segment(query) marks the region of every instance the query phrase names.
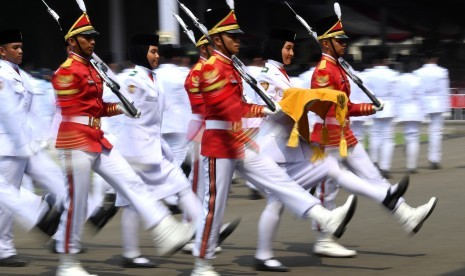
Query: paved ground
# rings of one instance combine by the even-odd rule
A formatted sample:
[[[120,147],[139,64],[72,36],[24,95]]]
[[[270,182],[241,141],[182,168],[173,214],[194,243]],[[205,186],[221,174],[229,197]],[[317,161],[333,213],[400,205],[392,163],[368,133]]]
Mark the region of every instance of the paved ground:
[[[345,234],[339,242],[358,251],[358,257],[347,259],[322,258],[311,255],[311,247],[316,234],[311,231],[309,222],[297,219],[287,212],[284,216],[275,246],[276,256],[293,270],[286,275],[456,275],[465,275],[465,208],[463,196],[465,192],[465,146],[464,125],[448,126],[448,134],[444,142],[444,161],[442,170],[432,171],[427,169],[425,143],[421,147],[419,174],[413,175],[406,199],[411,205],[416,206],[424,203],[433,195],[438,197],[439,201],[435,211],[419,233],[413,237],[406,235],[394,218],[381,207],[365,198],[360,197],[357,211]],[[257,221],[264,206],[264,200],[252,201],[247,199],[248,191],[243,182],[234,184],[228,205],[226,221],[241,215],[242,221],[238,229],[224,244],[224,250],[214,262],[217,271],[223,275],[272,275],[268,272],[256,272],[251,267],[255,246]],[[119,215],[101,232],[94,237],[88,231],[84,239],[89,252],[80,256],[83,264],[90,272],[105,276],[128,275],[189,275],[193,265],[193,257],[179,253],[168,259],[155,259],[160,267],[152,269],[124,269],[119,267],[120,243]],[[27,235],[19,229],[16,232],[16,242],[19,252],[32,263],[26,268],[0,268],[0,275],[35,275],[48,276],[55,275],[58,256],[50,253],[44,247],[45,242],[42,236],[36,233]],[[402,147],[397,147],[395,152],[392,183],[400,179],[404,171],[405,160],[402,151]],[[144,254],[154,257],[148,233],[141,233],[141,242]],[[339,203],[343,203],[348,193],[341,192],[338,199]]]

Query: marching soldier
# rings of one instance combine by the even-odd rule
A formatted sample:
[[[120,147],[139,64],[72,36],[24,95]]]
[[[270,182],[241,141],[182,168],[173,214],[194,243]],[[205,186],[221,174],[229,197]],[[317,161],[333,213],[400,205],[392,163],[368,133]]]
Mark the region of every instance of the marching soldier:
[[[318,156],[318,150],[311,146],[305,138],[297,138],[292,135],[296,126],[292,114],[301,109],[301,105],[289,112],[289,116],[282,113],[267,118],[257,137],[257,141],[260,145],[262,152],[266,153],[300,185],[307,190],[317,186],[320,181],[328,177],[333,178],[340,186],[349,191],[364,196],[382,205],[390,212],[396,209],[393,213],[399,220],[402,226],[411,229],[416,228],[422,221],[422,212],[403,212],[396,207],[405,204],[401,198],[408,186],[409,178],[405,177],[398,186],[388,187],[378,186],[361,179],[347,170],[341,170],[336,158],[332,156]],[[287,102],[287,98],[283,98],[283,93],[289,92],[293,85],[286,72],[285,66],[289,66],[294,55],[293,51],[295,36],[295,32],[287,29],[271,29],[268,37],[264,42],[264,54],[268,61],[256,80],[261,83],[269,96],[276,101]],[[288,268],[283,265],[273,256],[272,243],[275,236],[283,209],[283,205],[275,196],[268,194],[267,204],[260,218],[258,228],[258,240],[255,258],[255,270],[286,272]],[[354,256],[357,252],[340,250],[330,242],[326,242],[328,235],[321,232],[314,245],[314,252],[320,255],[335,255],[342,254],[346,257]],[[312,100],[312,108],[318,109],[319,99],[328,101],[334,92],[343,93],[343,92],[326,89],[316,89],[311,92],[303,91],[299,93],[308,93]],[[302,133],[302,137],[308,136]]]
[[[91,172],[94,171],[104,178],[115,190],[129,200],[144,220],[146,229],[151,231],[158,255],[171,255],[191,239],[193,231],[191,225],[184,225],[173,218],[166,207],[159,201],[152,200],[142,179],[135,173],[127,162],[105,137],[100,125],[100,117],[123,114],[133,117],[122,103],[107,103],[102,100],[103,88],[104,84],[101,77],[90,62],[95,46],[95,37],[98,33],[91,24],[90,20],[86,12],[70,8],[70,13],[60,17],[60,25],[64,33],[64,38],[70,50],[67,59],[58,69],[51,80],[57,97],[57,104],[60,108],[62,120],[57,133],[56,143],[68,188],[68,196],[62,221],[66,226],[63,239],[59,240],[57,244],[57,251],[61,253],[57,276],[66,275],[89,275],[82,267],[74,253],[80,250],[80,243],[83,225],[85,221],[87,200],[91,183]]]
[[[9,29],[0,31],[0,96],[4,105],[1,110],[0,121],[0,174],[5,180],[6,185],[11,185],[19,191],[24,173],[26,173],[53,194],[56,199],[55,203],[56,211],[63,210],[62,206],[65,196],[65,187],[63,181],[63,175],[59,167],[45,151],[43,137],[34,124],[38,124],[38,120],[44,120],[36,115],[32,106],[35,97],[31,77],[18,66],[22,63],[23,53],[22,33],[16,29]],[[0,266],[25,266],[26,262],[16,256],[16,251],[13,240],[13,215],[2,207],[0,211]],[[59,214],[56,219],[59,220]]]
[[[420,148],[420,135],[421,125],[424,119],[424,113],[426,109],[422,105],[422,100],[424,87],[421,84],[421,79],[412,72],[413,61],[411,57],[403,60],[404,72],[400,74],[396,83],[396,89],[399,93],[397,120],[403,125],[405,142],[405,147],[406,167],[409,174],[417,173],[417,167]]]
[[[211,261],[215,255],[215,249],[218,243],[218,237],[225,210],[233,174],[236,169],[248,180],[263,191],[268,190],[274,195],[299,217],[316,219],[325,231],[336,236],[341,236],[354,211],[356,200],[355,196],[350,196],[345,205],[331,212],[322,207],[319,200],[313,197],[296,183],[271,159],[265,155],[259,153],[258,144],[244,133],[241,124],[242,117],[259,117],[280,112],[280,106],[276,103],[276,111],[271,111],[268,107],[244,102],[242,81],[240,75],[234,68],[231,57],[239,52],[241,30],[236,20],[234,11],[228,7],[212,9],[205,12],[206,26],[216,49],[202,67],[199,87],[202,92],[205,109],[205,130],[202,137],[201,148],[201,153],[206,171],[205,176],[206,188],[202,216],[196,232],[196,240],[193,254],[196,258],[194,270],[191,275],[219,275],[213,268]]]
[[[440,164],[442,157],[442,144],[444,124],[444,116],[450,112],[450,82],[448,69],[438,65],[440,54],[438,42],[431,39],[426,39],[423,43],[422,50],[424,58],[424,63],[422,67],[412,72],[421,78],[421,82],[424,89],[424,95],[422,96],[423,106],[430,120],[428,130],[428,160],[430,164],[430,169],[435,170],[442,168]]]
[[[196,46],[199,52],[199,59],[190,70],[185,82],[184,86],[188,96],[192,112],[192,116],[188,127],[187,138],[190,144],[191,162],[191,170],[189,174],[189,181],[194,192],[203,204],[205,195],[205,170],[200,155],[200,144],[205,126],[204,115],[205,109],[202,95],[199,89],[199,80],[202,67],[205,62],[210,56],[213,51],[213,48],[205,37],[201,32],[196,30],[194,33],[197,38]],[[215,249],[215,253],[219,253],[222,249],[220,245],[233,232],[240,222],[239,217],[233,221],[223,225],[219,235],[218,245]],[[182,250],[185,253],[192,254],[195,240],[185,245]],[[184,220],[189,220],[184,216]]]
[[[330,110],[325,120],[319,120],[315,125],[310,139],[315,145],[324,148],[325,152],[336,157],[359,177],[374,185],[387,188],[392,185],[382,176],[369,157],[363,146],[357,140],[350,127],[350,117],[371,115],[383,109],[383,103],[379,108],[370,103],[361,103],[355,104],[350,101],[351,92],[348,77],[337,59],[344,56],[348,38],[345,34],[341,20],[335,15],[322,18],[316,21],[315,26],[322,51],[322,57],[313,74],[311,88],[329,88],[345,92],[349,98],[348,107],[349,111],[344,125],[340,126],[335,117],[334,111]],[[400,219],[402,215],[414,213],[419,226],[427,219],[433,210],[437,201],[437,197],[432,197],[429,202],[416,208],[412,208],[404,202],[394,210],[394,214]],[[324,244],[320,247],[326,249],[319,254],[334,257],[352,256],[353,252],[340,245],[329,236],[321,235],[315,245]],[[335,207],[334,201],[338,190],[338,185],[331,179],[322,182],[317,192],[327,209],[331,209]],[[415,233],[420,229],[416,227],[412,228],[404,223],[404,229],[408,232]]]
[[[152,71],[158,66],[159,55],[158,50],[159,36],[152,34],[138,34],[131,37],[129,49],[129,57],[132,63],[136,65],[133,71],[122,78],[121,84],[124,91],[128,91],[131,95],[135,105],[142,112],[141,119],[135,120],[128,118],[124,118],[122,124],[123,126],[118,134],[117,147],[136,172],[148,184],[152,200],[160,200],[174,195],[178,198],[180,207],[188,222],[196,224],[201,212],[201,204],[199,199],[192,190],[189,182],[176,160],[168,144],[163,137],[161,128],[166,95],[158,79],[158,75]],[[123,248],[124,266],[129,267],[155,267],[154,263],[141,256],[138,240],[138,223],[139,219],[133,206],[119,193],[116,204],[124,207],[122,216]],[[224,240],[234,229],[228,228],[220,234]]]
[[[377,111],[373,116],[373,123],[370,129],[370,136],[369,151],[371,160],[378,166],[383,177],[389,179],[391,176],[391,166],[395,143],[394,138],[395,132],[395,128],[394,118],[397,116],[395,103],[397,103],[398,95],[401,91],[396,91],[396,81],[400,73],[388,67],[389,59],[389,53],[387,49],[381,47],[375,49],[376,53],[372,60],[373,67],[363,75],[366,82],[366,86],[373,91],[376,91],[376,95],[382,99],[384,107],[383,110]]]

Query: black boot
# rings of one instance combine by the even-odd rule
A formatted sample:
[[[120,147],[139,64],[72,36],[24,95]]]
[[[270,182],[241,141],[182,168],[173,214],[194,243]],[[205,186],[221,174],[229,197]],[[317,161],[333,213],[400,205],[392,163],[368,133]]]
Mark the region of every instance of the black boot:
[[[390,210],[394,210],[395,207],[400,197],[402,197],[405,193],[408,187],[409,183],[409,176],[407,173],[401,180],[398,184],[397,188],[392,194],[390,190],[391,189],[389,189],[385,198],[382,202],[384,206]]]
[[[241,220],[241,218],[237,218],[232,221],[232,222],[224,224],[220,231],[218,242],[218,245],[221,245],[227,237],[228,237],[232,234],[239,224]]]
[[[101,230],[108,222],[109,220],[115,216],[119,209],[119,208],[115,206],[116,196],[115,194],[106,194],[105,196],[104,205],[101,207],[88,219],[91,225],[95,227],[97,231]]]
[[[63,211],[58,211],[55,207],[49,206],[48,210],[36,225],[37,229],[38,228],[47,235],[51,237],[55,234],[57,230],[59,225],[62,212]]]

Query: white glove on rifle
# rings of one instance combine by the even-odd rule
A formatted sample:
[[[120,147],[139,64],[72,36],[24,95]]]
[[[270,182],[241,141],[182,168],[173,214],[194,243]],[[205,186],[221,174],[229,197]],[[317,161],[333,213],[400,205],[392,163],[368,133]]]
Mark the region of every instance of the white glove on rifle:
[[[384,109],[384,105],[385,105],[383,101],[380,99],[379,98],[380,106],[378,107],[377,108],[374,104],[373,107],[376,112],[381,111]]]
[[[264,110],[263,108],[263,113],[268,116],[271,115],[273,115],[279,113],[282,109],[278,102],[273,101],[274,104],[276,109],[274,110],[276,111],[272,111],[267,107],[269,106],[265,106]]]
[[[130,113],[121,102],[119,103],[117,103],[117,107],[119,111],[123,113],[125,115],[131,118],[139,118],[141,114],[140,110],[137,110],[137,114],[134,116],[133,117]]]

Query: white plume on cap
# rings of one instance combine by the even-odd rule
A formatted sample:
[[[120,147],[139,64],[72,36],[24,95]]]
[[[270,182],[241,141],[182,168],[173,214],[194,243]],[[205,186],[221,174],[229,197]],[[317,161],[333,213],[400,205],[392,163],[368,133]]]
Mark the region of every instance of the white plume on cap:
[[[83,0],[76,0],[77,4],[78,4],[80,9],[84,12],[86,12],[86,8],[85,4]]]
[[[342,15],[340,6],[338,2],[335,2],[334,5],[334,10],[339,20],[341,19],[341,15]]]
[[[230,9],[234,10],[234,0],[226,0],[227,5],[231,8]]]

